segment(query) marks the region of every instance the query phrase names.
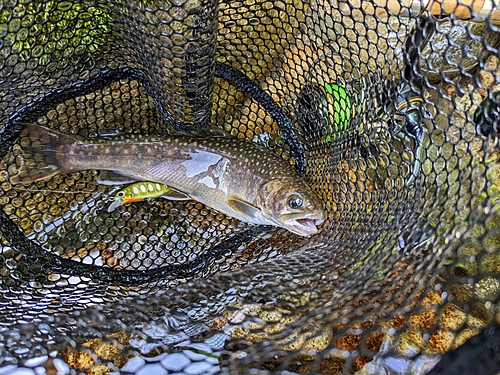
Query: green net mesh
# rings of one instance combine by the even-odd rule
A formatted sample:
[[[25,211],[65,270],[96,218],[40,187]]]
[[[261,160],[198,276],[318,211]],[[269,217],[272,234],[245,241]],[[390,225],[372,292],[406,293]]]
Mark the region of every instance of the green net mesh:
[[[500,166],[498,145],[500,88],[498,9],[472,3],[443,4],[318,0],[314,1],[282,0],[48,1],[8,0],[0,3],[0,374],[211,374],[215,373],[292,374],[490,374],[500,372],[498,332],[500,283]],[[313,236],[302,236],[283,227],[242,222],[198,201],[152,197],[108,209],[131,181],[108,185],[99,168],[74,170],[16,184],[12,177],[26,175],[26,168],[52,172],[56,168],[26,150],[55,151],[47,138],[25,133],[30,128],[50,129],[87,143],[153,137],[157,140],[188,136],[193,140],[227,139],[259,145],[265,170],[276,170],[275,164],[265,162],[268,152],[281,158],[307,183],[323,203],[324,221]],[[257,165],[245,166],[250,174]]]

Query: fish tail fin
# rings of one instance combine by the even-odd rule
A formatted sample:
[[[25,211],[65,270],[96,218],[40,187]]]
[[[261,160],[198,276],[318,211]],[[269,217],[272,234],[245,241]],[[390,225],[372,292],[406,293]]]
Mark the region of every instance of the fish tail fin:
[[[75,139],[71,136],[42,126],[31,124],[18,125],[22,128],[19,140],[22,152],[22,159],[21,164],[16,173],[10,177],[10,183],[15,184],[22,183],[27,184],[35,181],[48,179],[53,176],[60,173],[66,173],[71,171],[65,169],[64,162],[65,156],[64,145],[73,143]]]

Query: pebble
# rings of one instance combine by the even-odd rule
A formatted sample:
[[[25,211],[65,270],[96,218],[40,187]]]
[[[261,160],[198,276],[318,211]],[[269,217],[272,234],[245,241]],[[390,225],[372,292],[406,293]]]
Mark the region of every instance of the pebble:
[[[24,363],[25,366],[30,367],[35,367],[40,365],[46,362],[48,358],[48,356],[43,356],[35,357],[27,359]]]
[[[483,70],[479,71],[479,79],[481,83],[481,85],[483,89],[487,89],[495,82],[495,78],[493,74],[489,71],[487,70]]]
[[[215,373],[220,370],[220,366],[215,366],[207,362],[197,362],[193,363],[184,369],[184,373],[187,375],[200,375],[211,374]]]
[[[69,365],[62,360],[58,358],[54,358],[53,363],[58,372],[58,375],[63,375],[68,374],[70,373],[70,369]]]
[[[134,373],[144,366],[146,362],[143,358],[139,357],[134,357],[128,361],[122,369],[123,372],[129,372]]]
[[[13,366],[14,367],[8,366],[6,366],[6,368],[9,367],[10,369],[10,371],[5,371],[5,373],[3,367],[0,372],[1,375],[35,375],[35,373],[32,369],[28,368]]]
[[[183,352],[187,358],[188,358],[193,361],[202,361],[207,358],[207,356],[203,354],[196,353],[188,350],[184,350]]]
[[[171,371],[179,371],[190,364],[191,360],[181,353],[174,353],[172,354],[167,354],[164,359],[161,360],[161,364],[167,369]]]
[[[138,375],[153,375],[151,374],[158,375],[168,375],[168,372],[161,364],[158,363],[154,364],[148,364],[144,366],[136,372],[133,374]]]

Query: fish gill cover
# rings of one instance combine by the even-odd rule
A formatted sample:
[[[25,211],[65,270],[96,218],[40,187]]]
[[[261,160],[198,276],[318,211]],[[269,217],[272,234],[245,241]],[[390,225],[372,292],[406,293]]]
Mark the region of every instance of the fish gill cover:
[[[1,374],[109,373],[388,374],[488,374],[500,371],[498,348],[500,250],[498,116],[500,83],[498,9],[482,2],[315,1],[284,0],[46,1],[11,0],[0,2],[0,367]],[[115,204],[118,193],[133,181],[108,186],[101,170],[80,170],[64,174],[56,173],[54,162],[29,152],[33,149],[45,150],[56,159],[63,152],[46,138],[25,135],[27,125],[52,129],[82,141],[132,139],[139,135],[162,139],[178,136],[226,138],[257,144],[288,162],[322,201],[325,219],[314,236],[300,236],[281,227],[243,223],[195,200],[173,200],[152,195],[132,204]],[[54,176],[34,182],[14,183],[12,178],[28,167]],[[277,168],[255,163],[247,172]],[[297,193],[287,203],[293,207],[303,203]]]

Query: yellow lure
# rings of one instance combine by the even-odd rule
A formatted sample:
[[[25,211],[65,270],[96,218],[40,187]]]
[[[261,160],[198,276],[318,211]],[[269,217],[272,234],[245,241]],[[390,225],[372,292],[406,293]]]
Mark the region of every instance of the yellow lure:
[[[148,198],[155,198],[163,196],[168,199],[175,200],[182,200],[191,199],[187,195],[167,185],[155,182],[138,182],[127,186],[121,190],[115,195],[114,200],[108,208],[108,212],[112,212],[119,206],[144,200]]]

